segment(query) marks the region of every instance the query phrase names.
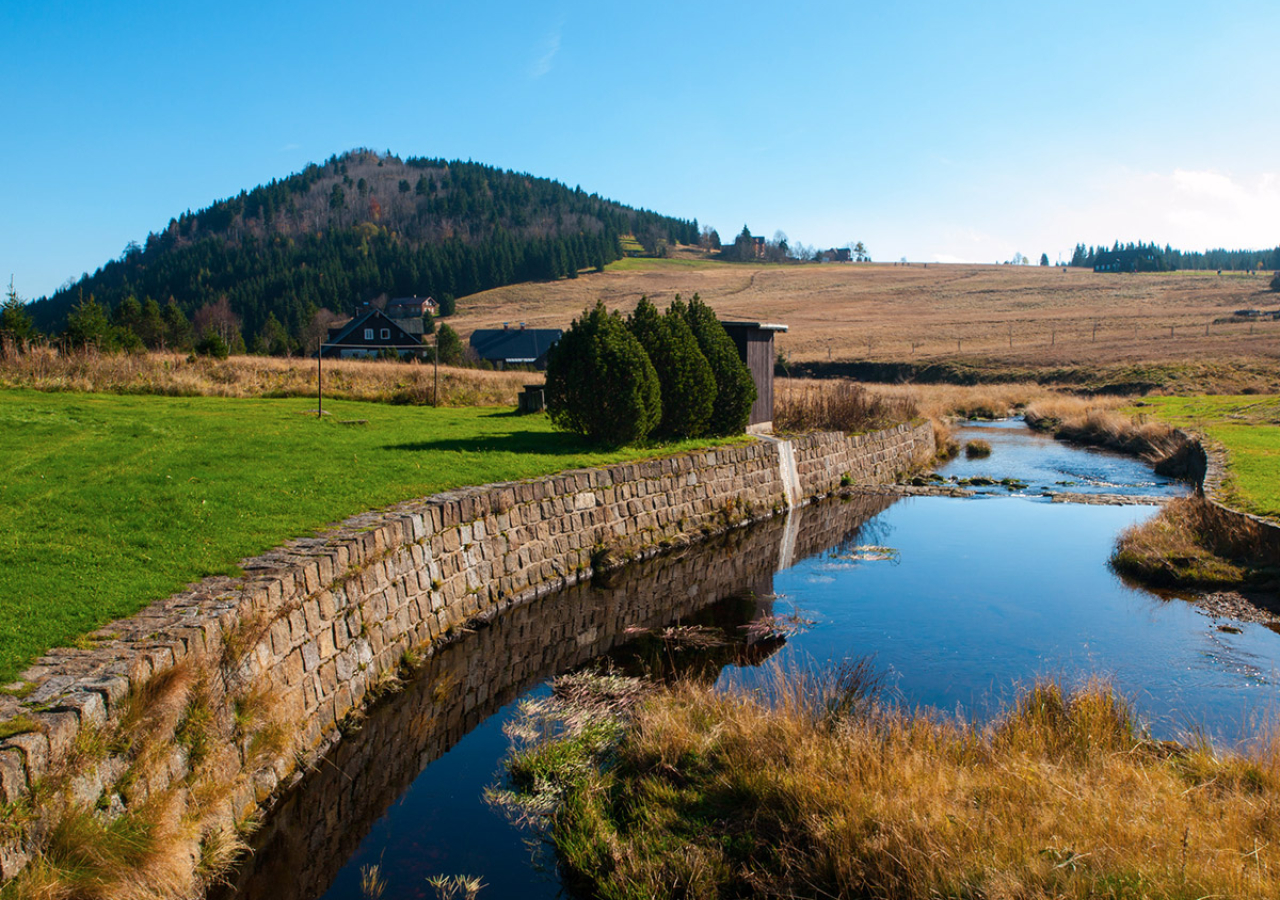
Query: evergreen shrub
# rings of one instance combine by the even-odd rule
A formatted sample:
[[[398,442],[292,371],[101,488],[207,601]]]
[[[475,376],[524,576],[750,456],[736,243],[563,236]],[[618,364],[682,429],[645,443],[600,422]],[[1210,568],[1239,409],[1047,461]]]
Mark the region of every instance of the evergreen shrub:
[[[644,441],[659,423],[662,414],[661,391],[658,376],[643,347],[616,313],[609,314],[601,301],[576,319],[550,352],[546,376],[546,399],[549,416],[558,427],[579,433],[593,442],[609,446],[620,446]]]
[[[662,437],[676,439],[705,435],[712,415],[716,393],[715,379],[711,369],[683,315],[673,308],[662,316],[646,296],[642,298],[626,325],[645,350],[657,373],[660,382],[662,415],[657,431]]]

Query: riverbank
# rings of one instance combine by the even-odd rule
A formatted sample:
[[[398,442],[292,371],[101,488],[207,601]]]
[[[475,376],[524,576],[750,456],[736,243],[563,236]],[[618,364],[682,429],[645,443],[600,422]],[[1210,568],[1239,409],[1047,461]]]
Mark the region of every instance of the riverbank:
[[[242,562],[243,576],[212,578],[90,635],[82,647],[49,653],[23,674],[20,696],[0,697],[9,736],[0,743],[0,799],[6,802],[0,868],[7,877],[28,865],[21,890],[77,893],[83,881],[65,881],[66,869],[90,849],[54,839],[62,827],[100,810],[103,826],[134,828],[139,846],[169,848],[138,857],[139,867],[92,868],[85,877],[106,884],[97,893],[178,898],[208,878],[202,859],[220,859],[258,813],[352,726],[367,703],[393,687],[439,641],[494,612],[590,578],[595,568],[635,559],[749,523],[838,490],[841,484],[886,482],[933,455],[932,429],[925,423],[864,435],[813,435],[785,445],[756,440],[680,455],[448,492],[350,518],[339,526]],[[167,865],[180,869],[182,878],[153,887]]]
[[[817,676],[780,672],[766,692],[727,692],[687,682],[668,688],[615,677],[570,676],[557,682],[553,701],[532,707],[525,735],[561,734],[523,745],[509,758],[510,806],[542,819],[572,886],[601,897],[637,897],[676,893],[686,897],[871,896],[900,899],[945,896],[1013,896],[1027,898],[1273,896],[1280,888],[1274,821],[1263,811],[1280,799],[1280,757],[1269,744],[1239,755],[1147,739],[1126,704],[1102,684],[1072,692],[1045,682],[1026,692],[988,727],[882,705],[874,671],[863,662]]]
[[[552,427],[544,415],[520,416],[501,408],[440,409],[342,401],[326,402],[326,416],[316,417],[314,400],[206,397],[171,397],[0,390],[0,455],[7,463],[0,499],[4,522],[0,545],[0,684],[11,683],[23,667],[50,647],[75,645],[84,635],[208,576],[238,576],[241,560],[365,510],[471,484],[537,477],[558,471],[683,452],[707,444],[701,441],[601,452]]]

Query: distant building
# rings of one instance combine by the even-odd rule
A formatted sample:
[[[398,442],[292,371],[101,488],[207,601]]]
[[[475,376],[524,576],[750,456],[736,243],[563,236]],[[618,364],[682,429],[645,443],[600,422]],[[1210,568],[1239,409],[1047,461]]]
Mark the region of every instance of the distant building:
[[[819,257],[821,262],[852,262],[852,251],[847,248],[834,248],[827,250],[821,252]]]
[[[386,305],[385,312],[388,317],[394,320],[407,332],[416,336],[420,339],[426,330],[425,322],[428,315],[435,316],[438,312],[438,305],[432,297],[420,298],[415,296],[390,300]]]
[[[518,327],[509,327],[506,323],[502,329],[478,329],[470,335],[470,346],[479,358],[491,362],[501,369],[519,365],[533,366],[538,369],[546,369],[548,351],[564,335],[561,329],[529,329],[522,324]]]
[[[422,344],[419,338],[405,329],[396,321],[374,307],[362,305],[351,320],[339,326],[329,329],[328,339],[321,345],[321,354],[326,358],[339,358],[344,359],[377,357],[388,351],[396,353],[402,357],[419,355],[422,351]]]

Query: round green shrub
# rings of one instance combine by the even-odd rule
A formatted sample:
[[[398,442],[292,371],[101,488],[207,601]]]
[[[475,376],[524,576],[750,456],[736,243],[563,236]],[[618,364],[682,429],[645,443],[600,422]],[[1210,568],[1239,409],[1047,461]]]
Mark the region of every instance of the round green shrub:
[[[619,446],[643,441],[660,422],[662,410],[659,378],[644,349],[616,313],[609,314],[601,301],[575,321],[549,353],[545,388],[548,413],[558,427],[579,433],[593,442],[610,446]]]
[[[684,317],[672,309],[662,316],[647,297],[642,297],[626,326],[642,345],[654,366],[660,382],[662,413],[657,433],[666,438],[681,439],[706,434],[713,410],[717,384],[711,369]]]

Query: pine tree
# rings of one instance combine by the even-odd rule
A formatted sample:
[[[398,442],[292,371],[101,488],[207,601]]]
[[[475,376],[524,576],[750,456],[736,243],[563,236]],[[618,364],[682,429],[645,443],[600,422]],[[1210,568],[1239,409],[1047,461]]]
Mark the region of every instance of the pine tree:
[[[18,343],[20,349],[31,341],[37,334],[32,319],[25,309],[25,305],[16,292],[12,278],[3,302],[0,306],[0,334],[6,335]]]

